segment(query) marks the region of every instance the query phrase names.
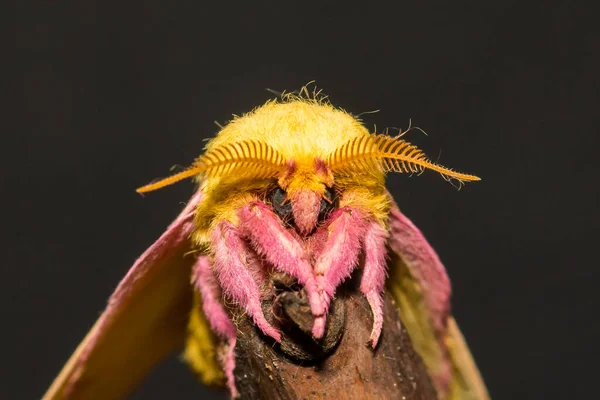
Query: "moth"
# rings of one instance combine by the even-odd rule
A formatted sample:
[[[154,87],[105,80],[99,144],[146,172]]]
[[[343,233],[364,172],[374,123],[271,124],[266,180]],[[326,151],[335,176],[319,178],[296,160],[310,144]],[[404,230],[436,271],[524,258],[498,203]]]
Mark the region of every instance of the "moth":
[[[384,187],[387,172],[418,174],[428,169],[460,182],[480,180],[476,176],[457,172],[431,161],[421,150],[399,137],[370,133],[356,117],[315,96],[305,96],[301,93],[285,95],[229,122],[207,145],[205,151],[187,170],[137,189],[142,194],[188,178],[195,178],[199,187],[180,214],[152,246],[139,257],[109,299],[107,307],[48,390],[43,399],[117,399],[127,395],[156,363],[183,346],[185,359],[205,384],[226,383],[233,398],[239,396],[234,380],[236,328],[224,305],[223,297],[239,305],[263,334],[279,342],[282,333],[267,321],[260,305],[266,278],[273,270],[288,274],[305,288],[314,320],[312,335],[317,341],[324,334],[331,302],[341,284],[355,272],[361,269],[360,288],[372,310],[373,322],[368,344],[375,349],[383,326],[383,295],[386,285],[395,299],[401,319],[425,365],[440,399],[488,399],[486,388],[450,310],[450,281],[441,262],[420,231],[400,210]],[[215,350],[220,340],[226,345],[220,360]]]

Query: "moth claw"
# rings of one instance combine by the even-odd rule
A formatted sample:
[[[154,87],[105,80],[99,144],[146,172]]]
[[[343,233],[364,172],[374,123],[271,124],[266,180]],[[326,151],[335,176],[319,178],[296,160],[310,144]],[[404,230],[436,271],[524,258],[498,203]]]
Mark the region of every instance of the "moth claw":
[[[263,316],[263,321],[259,321],[255,320],[255,322],[258,327],[262,332],[265,335],[270,337],[280,344],[281,340],[281,332],[274,327],[266,321]]]
[[[325,314],[320,316],[316,316],[314,322],[312,331],[312,335],[315,339],[319,339],[323,338],[325,331],[326,322],[326,318]]]
[[[366,342],[366,346],[373,350],[375,349],[378,343],[378,339],[375,339],[371,338]]]

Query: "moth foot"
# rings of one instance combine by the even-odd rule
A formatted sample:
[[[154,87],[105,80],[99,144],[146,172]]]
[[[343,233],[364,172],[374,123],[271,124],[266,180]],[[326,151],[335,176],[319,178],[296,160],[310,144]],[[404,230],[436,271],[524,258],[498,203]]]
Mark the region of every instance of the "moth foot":
[[[381,332],[380,331],[378,332],[372,332],[370,337],[368,341],[366,343],[367,347],[369,347],[373,350],[375,349],[378,343],[379,337]]]
[[[312,335],[315,339],[319,339],[323,338],[325,332],[326,322],[326,316],[324,315],[319,315],[321,316],[316,316],[314,322],[312,331]]]
[[[231,395],[231,398],[234,399],[241,397],[235,385],[235,378],[234,374],[235,366],[235,351],[236,340],[234,337],[229,343],[228,348],[226,353],[223,357],[222,363],[225,375],[227,382],[227,386]]]
[[[377,345],[381,334],[382,328],[381,324],[380,326],[374,326],[368,342],[374,350]]]
[[[267,336],[273,338],[276,342],[281,343],[281,332],[272,325],[267,321],[262,313],[260,316],[254,316],[254,321],[257,327]]]
[[[373,321],[372,330],[368,342],[373,349],[377,346],[382,331],[383,325],[383,305],[382,296],[375,291],[369,291],[365,295],[370,306],[373,316]]]

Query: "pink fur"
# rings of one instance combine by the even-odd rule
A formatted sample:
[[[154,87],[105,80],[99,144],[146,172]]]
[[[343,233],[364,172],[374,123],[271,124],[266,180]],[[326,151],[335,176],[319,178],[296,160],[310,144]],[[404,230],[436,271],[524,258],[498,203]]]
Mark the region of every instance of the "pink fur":
[[[376,346],[382,330],[382,297],[386,275],[386,239],[392,250],[402,258],[414,279],[419,283],[426,307],[441,348],[446,349],[445,339],[450,308],[450,282],[438,257],[421,233],[396,207],[390,213],[390,234],[380,225],[354,209],[347,207],[336,210],[324,224],[317,227],[318,209],[321,199],[316,193],[301,192],[291,205],[301,236],[292,229],[287,230],[269,206],[259,202],[251,202],[239,210],[240,224],[238,228],[228,221],[218,221],[211,238],[214,261],[212,268],[208,256],[199,256],[193,269],[193,284],[202,296],[204,312],[213,330],[227,341],[228,349],[222,361],[229,388],[233,397],[238,395],[234,381],[236,329],[222,304],[220,290],[243,307],[260,330],[277,341],[281,340],[281,333],[267,322],[262,312],[260,287],[263,283],[269,266],[295,277],[306,289],[315,320],[312,336],[322,337],[326,328],[326,315],[337,288],[355,270],[359,252],[364,250],[365,260],[360,289],[367,299],[374,315],[373,325],[369,341],[372,347]],[[149,296],[162,272],[173,266],[171,260],[182,255],[189,245],[189,238],[195,228],[195,211],[202,197],[199,190],[191,199],[183,211],[154,244],[143,253],[120,283],[110,299],[107,307],[77,360],[65,389],[65,395],[76,392],[84,386],[81,380],[87,364],[102,357],[102,343],[124,339],[111,336],[114,326],[122,323],[138,296]],[[450,373],[449,364],[432,377],[437,387],[448,387]],[[126,334],[133,338],[141,332],[133,330]],[[327,174],[325,166],[317,163],[318,170]],[[295,169],[295,165],[291,162],[288,166],[292,173]],[[162,321],[162,314],[156,321]]]
[[[227,221],[223,221],[218,224],[213,233],[212,239],[214,255],[214,268],[219,282],[225,293],[240,304],[253,319],[255,324],[260,328],[262,332],[279,342],[282,336],[265,318],[260,305],[260,294],[259,285],[255,280],[248,266],[249,261],[256,261],[237,228]]]
[[[313,314],[320,315],[324,313],[324,309],[318,295],[312,267],[307,258],[303,247],[299,240],[284,228],[278,216],[265,204],[258,202],[252,202],[240,210],[240,227],[244,235],[248,237],[256,251],[265,257],[267,261],[277,269],[284,272],[297,279],[306,289],[310,301]]]
[[[351,275],[357,264],[359,252],[363,249],[365,257],[360,289],[367,299],[373,314],[373,324],[368,344],[375,349],[383,328],[383,293],[387,273],[386,242],[404,261],[412,274],[421,285],[425,302],[442,348],[450,306],[450,284],[444,268],[436,254],[418,229],[394,207],[390,213],[391,233],[375,221],[349,206],[335,210],[326,223],[315,229],[320,196],[303,193],[293,200],[294,218],[301,235],[290,229],[286,229],[279,218],[268,205],[255,201],[239,209],[240,224],[238,228],[226,221],[219,223],[212,236],[216,277],[225,293],[244,307],[259,328],[266,334],[280,340],[280,333],[266,321],[260,307],[260,287],[265,275],[265,265],[269,265],[294,277],[306,288],[315,320],[312,333],[315,338],[321,338],[325,333],[328,308],[340,284]],[[223,362],[231,393],[237,395],[233,374],[234,366],[235,328],[218,300],[218,288],[207,258],[202,256],[197,262],[195,283],[204,300],[203,309],[214,330],[229,341],[229,350]],[[438,387],[447,387],[450,371],[442,366],[438,375],[432,377]],[[264,257],[266,263],[259,260],[257,253]]]
[[[237,330],[229,316],[220,301],[220,297],[221,289],[212,271],[210,261],[207,256],[200,256],[197,261],[193,269],[193,283],[195,287],[201,295],[203,312],[210,324],[212,330],[228,342],[228,348],[226,353],[222,360],[223,367],[227,381],[227,385],[230,391],[232,398],[237,398],[239,394],[236,388],[235,383],[234,371],[235,367],[235,351]]]
[[[411,273],[422,286],[422,292],[440,343],[445,349],[444,338],[449,308],[450,284],[444,268],[436,254],[418,229],[395,208],[390,213],[391,232],[387,232],[383,226],[354,209],[346,207],[334,211],[327,222],[319,227],[310,236],[300,236],[292,229],[286,229],[276,214],[265,204],[255,201],[239,209],[240,225],[238,229],[225,220],[219,224],[213,235],[213,249],[215,253],[215,270],[221,286],[226,293],[243,306],[259,328],[266,334],[279,340],[279,333],[265,320],[260,307],[260,295],[259,286],[263,279],[265,264],[258,261],[256,253],[261,254],[270,265],[293,276],[306,288],[315,320],[312,333],[315,338],[323,337],[325,331],[328,308],[338,286],[351,275],[356,266],[360,251],[364,250],[365,260],[360,289],[367,299],[373,313],[373,325],[369,340],[370,347],[375,348],[379,340],[383,325],[383,294],[387,271],[386,254],[386,242],[405,262]],[[204,298],[208,299],[204,311],[214,329],[228,339],[230,352],[224,361],[224,367],[229,381],[233,382],[235,330],[219,303],[212,300],[206,292],[213,290],[214,280],[210,281],[208,262],[199,260],[197,285]],[[443,367],[434,379],[438,387],[447,387],[450,371]],[[305,220],[305,231],[310,227],[311,216],[301,215]],[[308,204],[313,203],[309,197],[300,197],[295,200]],[[202,285],[202,271],[206,271],[207,277]],[[234,384],[230,384],[230,390],[235,390]],[[297,208],[301,214],[305,211],[301,208]],[[246,239],[250,241],[250,247],[246,244]]]
[[[368,226],[362,241],[364,246],[365,256],[364,271],[361,280],[360,289],[367,299],[372,310],[374,320],[369,342],[372,348],[376,347],[382,330],[383,320],[383,303],[382,299],[386,277],[387,268],[386,257],[387,254],[386,243],[388,235],[385,229],[379,224],[375,222],[371,222]]]
[[[328,227],[329,235],[317,259],[314,270],[316,276],[317,286],[323,305],[324,310],[321,315],[317,314],[318,319],[313,327],[313,336],[319,339],[323,336],[325,328],[325,320],[330,302],[334,295],[336,289],[345,279],[349,277],[356,266],[358,254],[360,250],[360,237],[364,229],[363,218],[359,212],[348,207],[344,207],[335,211],[332,215]]]
[[[312,232],[317,225],[321,200],[321,196],[317,193],[307,189],[305,190],[301,190],[295,194],[291,200],[292,210],[295,224],[301,234],[305,236]]]
[[[265,257],[274,267],[298,279],[299,283],[305,286],[315,320],[312,333],[315,338],[323,337],[326,326],[326,315],[336,289],[352,272],[356,267],[361,246],[361,236],[367,231],[364,242],[367,253],[366,276],[361,283],[361,287],[367,298],[374,314],[374,325],[370,340],[372,346],[376,346],[382,327],[382,303],[381,298],[385,277],[385,230],[373,221],[367,230],[366,218],[358,211],[348,207],[336,210],[331,216],[328,224],[321,226],[314,235],[314,239],[304,241],[284,228],[278,216],[265,203],[253,202],[239,210],[241,232],[251,240],[252,247]],[[314,266],[308,261],[316,257]],[[313,254],[314,249],[318,249],[317,255]],[[374,278],[376,282],[365,282]],[[375,246],[371,250],[366,246]]]

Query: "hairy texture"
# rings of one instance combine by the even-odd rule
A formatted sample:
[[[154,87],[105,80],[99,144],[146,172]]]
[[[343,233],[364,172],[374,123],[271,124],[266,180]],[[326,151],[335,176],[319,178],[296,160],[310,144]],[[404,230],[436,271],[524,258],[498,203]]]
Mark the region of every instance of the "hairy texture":
[[[213,235],[212,246],[214,253],[214,268],[221,286],[227,295],[240,304],[264,333],[280,341],[280,333],[274,336],[272,327],[258,308],[261,300],[258,284],[253,278],[247,265],[254,258],[251,252],[255,251],[264,257],[265,261],[275,269],[284,272],[304,286],[314,320],[312,335],[319,340],[324,336],[328,310],[337,288],[350,276],[357,265],[361,248],[365,253],[365,267],[361,287],[373,311],[374,321],[369,343],[374,349],[381,332],[383,319],[382,298],[385,279],[385,250],[386,231],[380,224],[365,217],[362,213],[349,207],[338,209],[330,216],[327,224],[320,226],[310,240],[293,234],[285,227],[271,208],[260,202],[252,202],[239,211],[239,229],[226,221],[220,222]],[[229,319],[209,297],[205,302],[205,313],[218,332],[229,326]],[[205,261],[201,262],[199,272],[201,278],[210,272]],[[200,286],[204,298],[204,292],[211,293],[210,280]],[[234,363],[227,360],[225,364],[230,367]],[[250,243],[250,248],[246,244],[247,239]],[[314,259],[314,265],[308,261]]]
[[[321,160],[340,146],[355,137],[369,135],[369,131],[351,115],[325,102],[299,99],[295,101],[283,102],[271,101],[247,114],[233,119],[207,144],[206,152],[210,153],[213,149],[230,144],[252,140],[266,143],[281,155],[285,163],[285,169],[275,178],[281,181],[282,187],[299,183],[298,177],[309,178],[297,187],[309,188],[315,192],[317,186],[331,186],[334,177]],[[228,195],[233,191],[242,193],[256,189],[257,182],[265,186],[271,183],[267,180],[259,180],[237,173],[227,173],[201,180],[201,190],[207,195],[207,199],[224,199],[219,203],[226,205]],[[354,182],[369,186],[383,183],[383,174],[378,171],[374,174],[370,171],[357,171]],[[225,215],[215,215],[214,219],[218,221],[225,218]],[[295,166],[290,170],[291,165]]]
[[[363,225],[363,219],[359,212],[348,207],[336,210],[330,219],[331,223],[327,228],[329,234],[318,257],[314,267],[316,277],[319,299],[322,303],[318,309],[323,310],[322,314],[315,313],[315,323],[313,329],[313,337],[321,338],[325,329],[326,315],[331,300],[335,294],[335,290],[344,280],[350,276],[356,265],[358,254],[361,248],[360,241]]]
[[[369,338],[369,343],[372,348],[376,347],[381,333],[383,321],[383,298],[387,267],[386,260],[387,251],[386,246],[386,242],[388,238],[388,232],[379,224],[375,222],[371,222],[367,227],[364,234],[363,243],[365,253],[364,270],[360,285],[360,289],[367,299],[372,311],[374,320],[371,334]]]
[[[341,144],[357,136],[369,135],[369,131],[351,115],[344,111],[324,102],[304,101],[282,102],[271,101],[241,117],[237,117],[230,121],[207,146],[207,152],[221,145],[250,139],[262,141],[272,146],[282,155],[285,160],[297,160],[302,165],[306,159],[312,166],[315,158],[323,159]]]
[[[335,150],[326,159],[330,169],[335,173],[353,173],[357,170],[368,170],[373,169],[385,172],[419,173],[426,169],[430,169],[441,173],[444,177],[456,179],[462,181],[476,181],[481,179],[473,175],[464,174],[431,162],[423,152],[415,146],[401,139],[382,135],[370,135],[368,136],[356,137]]]
[[[297,279],[299,283],[305,287],[314,318],[313,336],[320,339],[324,333],[328,308],[338,286],[349,277],[357,265],[358,255],[362,248],[361,237],[368,223],[366,217],[358,211],[348,207],[336,210],[330,217],[328,224],[320,227],[321,231],[325,230],[327,235],[316,233],[315,238],[323,243],[303,245],[301,239],[295,237],[282,226],[281,222],[269,207],[259,202],[254,202],[240,210],[240,231],[251,240],[252,247],[277,269],[284,272]],[[374,312],[375,320],[370,342],[375,347],[381,328],[381,297],[385,280],[385,240],[386,234],[384,228],[373,221],[363,241],[366,255],[364,292]],[[314,266],[308,260],[315,258]],[[314,248],[320,250],[315,255]]]
[[[292,210],[295,224],[299,231],[303,235],[307,235],[313,231],[317,225],[321,200],[322,197],[319,193],[309,190],[304,189],[294,193],[292,204]]]
[[[234,375],[235,363],[235,349],[237,337],[237,331],[235,326],[220,301],[221,295],[221,289],[211,269],[211,264],[208,256],[199,256],[193,270],[193,282],[194,286],[202,296],[202,311],[208,320],[213,331],[227,341],[228,345],[227,351],[222,357],[222,363],[228,387],[233,398],[238,397],[239,394],[236,388]]]
[[[254,279],[248,267],[248,260],[254,260],[243,238],[236,227],[225,221],[217,226],[213,235],[214,267],[217,278],[225,293],[240,304],[263,333],[280,342],[280,332],[267,322],[260,306],[260,294],[259,285]]]
[[[272,265],[277,269],[286,273],[298,279],[299,283],[307,288],[309,297],[316,295],[316,288],[312,271],[312,267],[306,258],[303,247],[293,235],[284,228],[277,215],[265,204],[258,202],[253,202],[240,210],[240,229],[250,240],[254,248]]]
[[[256,202],[242,209],[240,213],[242,232],[249,237],[254,248],[261,254],[277,269],[287,273],[305,286],[315,321],[313,328],[313,336],[320,339],[325,331],[326,317],[330,302],[338,286],[351,275],[356,266],[361,248],[361,236],[366,225],[366,219],[359,211],[346,207],[335,211],[330,217],[329,224],[320,228],[328,231],[326,237],[316,234],[317,237],[323,237],[323,243],[318,246],[320,250],[317,255],[307,254],[300,241],[288,232],[282,225],[278,218],[266,205]],[[384,257],[385,249],[382,243],[373,243],[377,246],[369,251],[368,277],[379,281],[365,284],[369,300],[377,316],[373,334],[370,340],[375,347],[381,327],[381,303],[380,298],[385,278],[385,272],[381,273],[382,266],[380,262]],[[367,237],[364,245],[370,245],[378,239],[384,229],[380,226],[374,238]],[[313,266],[307,261],[311,258],[317,258]]]

